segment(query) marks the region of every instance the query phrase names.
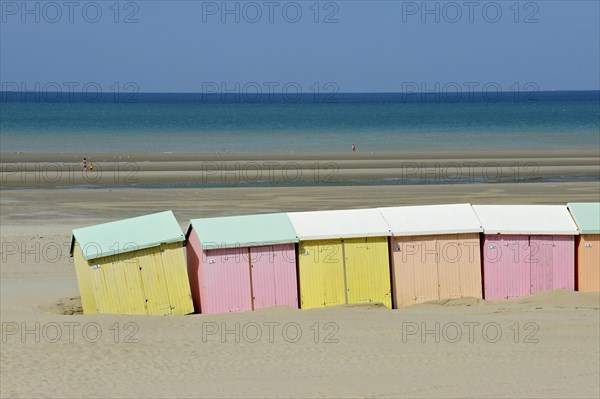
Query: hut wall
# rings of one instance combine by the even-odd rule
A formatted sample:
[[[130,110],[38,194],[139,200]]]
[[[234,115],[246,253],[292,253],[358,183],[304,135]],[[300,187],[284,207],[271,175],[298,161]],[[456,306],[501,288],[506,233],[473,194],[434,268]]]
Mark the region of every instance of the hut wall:
[[[484,236],[483,245],[483,257],[484,295],[485,299],[505,299],[525,296],[544,291],[561,288],[574,290],[574,236],[560,235],[519,235],[493,234]]]
[[[183,315],[194,312],[182,243],[172,243],[150,248],[96,259],[88,261],[93,289],[95,295],[98,313],[122,314]]]
[[[399,308],[427,301],[456,298],[468,296],[482,298],[481,277],[481,267],[479,243],[479,233],[467,233],[465,234],[454,234],[392,237],[391,242],[393,285],[392,289],[395,307]]]

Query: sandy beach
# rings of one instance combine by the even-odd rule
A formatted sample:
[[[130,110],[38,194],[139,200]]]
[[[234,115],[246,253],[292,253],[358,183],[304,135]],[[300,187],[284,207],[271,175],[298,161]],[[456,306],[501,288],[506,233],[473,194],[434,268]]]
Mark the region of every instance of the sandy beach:
[[[201,187],[243,185],[321,186],[339,184],[389,184],[400,185],[458,183],[508,183],[554,181],[593,181],[600,173],[600,153],[596,150],[564,151],[540,151],[536,152],[510,151],[402,153],[230,153],[145,153],[119,154],[97,153],[90,154],[2,153],[2,186],[38,188],[71,186],[110,187],[162,185]],[[82,172],[82,161],[84,157],[95,166],[93,171]]]
[[[0,1],[0,398],[392,398],[547,398],[600,399],[600,285],[596,285],[600,188],[600,1],[275,1],[89,1]]]
[[[267,212],[466,202],[477,204],[563,204],[569,201],[599,201],[600,155],[593,151],[547,152],[316,154],[2,154],[0,286],[2,334],[0,364],[2,397],[371,397],[509,397],[513,398],[562,397],[599,398],[600,394],[600,294],[553,291],[515,300],[492,302],[468,298],[424,304],[401,310],[390,310],[377,305],[349,306],[303,311],[280,307],[241,314],[146,317],[79,314],[78,291],[73,264],[68,255],[71,229],[172,208],[183,229],[190,218]],[[500,170],[505,179],[449,180],[444,173],[465,163],[476,174]],[[254,187],[250,171],[277,175],[287,167],[305,176],[298,179],[287,176]],[[334,181],[314,180],[314,163],[337,167]],[[84,155],[97,165],[98,180],[91,182],[79,169]],[[223,182],[222,171],[238,173],[230,175]],[[189,187],[168,184],[193,182]]]

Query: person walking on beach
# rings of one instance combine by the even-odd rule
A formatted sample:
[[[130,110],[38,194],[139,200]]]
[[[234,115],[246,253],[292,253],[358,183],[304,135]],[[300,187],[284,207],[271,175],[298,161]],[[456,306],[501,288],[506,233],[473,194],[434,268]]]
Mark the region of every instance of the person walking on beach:
[[[91,173],[93,170],[93,163],[90,163],[89,167],[91,168],[89,169]]]
[[[356,152],[356,146],[353,142],[352,147],[352,151],[355,152]]]
[[[86,157],[84,157],[82,163],[83,167],[83,171],[86,171],[87,169],[87,161]]]

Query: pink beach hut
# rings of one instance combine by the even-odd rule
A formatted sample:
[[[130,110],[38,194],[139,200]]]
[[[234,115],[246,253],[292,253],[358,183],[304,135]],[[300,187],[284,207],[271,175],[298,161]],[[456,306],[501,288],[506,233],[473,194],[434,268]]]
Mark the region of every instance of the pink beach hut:
[[[294,230],[286,214],[271,214],[195,219],[191,220],[187,235],[187,251],[188,273],[196,313],[221,313],[246,311],[275,306],[283,306],[298,307],[295,246],[298,241]]]
[[[474,210],[483,228],[484,233],[482,243],[483,287],[484,299],[501,299],[525,296],[543,291],[561,288],[574,290],[575,264],[575,240],[578,230],[565,205],[473,205]]]

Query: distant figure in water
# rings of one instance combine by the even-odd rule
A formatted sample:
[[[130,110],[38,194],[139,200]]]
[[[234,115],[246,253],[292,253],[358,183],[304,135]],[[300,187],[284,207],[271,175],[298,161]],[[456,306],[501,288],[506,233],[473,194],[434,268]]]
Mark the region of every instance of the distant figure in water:
[[[84,172],[85,171],[87,170],[87,161],[86,157],[84,157],[82,163]]]
[[[90,163],[90,170],[89,168],[90,172],[93,171],[93,163]]]
[[[354,144],[352,144],[352,151],[355,152],[356,152],[356,145]]]

